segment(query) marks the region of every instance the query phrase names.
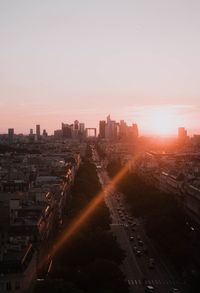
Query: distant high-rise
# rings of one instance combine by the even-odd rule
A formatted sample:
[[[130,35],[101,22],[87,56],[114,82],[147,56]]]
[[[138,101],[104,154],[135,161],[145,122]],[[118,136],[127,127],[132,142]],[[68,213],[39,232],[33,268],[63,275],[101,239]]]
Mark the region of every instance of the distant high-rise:
[[[105,129],[105,135],[106,139],[112,140],[114,135],[115,121],[112,121],[110,115],[107,116],[107,121]]]
[[[82,135],[85,131],[85,124],[84,123],[80,123],[79,126],[80,132]]]
[[[8,140],[9,144],[13,143],[14,141],[14,129],[13,128],[9,128],[8,131]]]
[[[62,129],[57,129],[59,130],[55,130],[54,133],[54,137],[57,139],[62,139],[63,137],[63,133]]]
[[[40,125],[36,125],[36,136],[37,140],[39,140],[41,135],[40,132]]]
[[[72,134],[73,139],[77,139],[79,137],[79,133],[80,129],[79,126],[80,128],[79,121],[77,120],[75,120],[73,125],[73,129]]]
[[[79,128],[79,122],[80,121],[76,120],[74,122],[74,130],[77,130],[78,132]]]
[[[30,143],[34,142],[35,138],[35,136],[33,132],[33,129],[30,129],[29,138],[29,142],[32,142]]]
[[[128,127],[125,121],[124,120],[120,120],[119,129],[119,138],[126,138],[128,133]]]
[[[178,130],[178,138],[180,142],[185,142],[187,139],[187,131],[184,127],[180,127]]]
[[[110,113],[107,117],[107,124],[109,124],[111,122]]]
[[[124,120],[120,120],[120,122],[117,122],[111,119],[110,115],[108,115],[105,122],[104,120],[99,121],[99,138],[105,138],[108,140],[114,141],[119,140],[127,140],[131,139],[132,142],[137,140],[139,134],[138,131],[138,127],[136,123],[133,123],[132,126],[128,126],[126,122]]]
[[[117,137],[117,132],[118,124],[115,122],[117,121],[111,120],[110,114],[107,118],[107,121],[105,129],[105,135],[106,139],[111,140],[115,140]]]
[[[104,139],[106,134],[106,121],[105,120],[101,120],[99,123],[99,138],[100,138]]]
[[[43,137],[47,137],[48,135],[47,131],[46,130],[45,128],[43,131]]]
[[[138,138],[139,132],[138,133],[138,128],[137,124],[133,123],[131,129],[132,134],[133,138]]]
[[[72,136],[72,129],[71,125],[70,125],[66,123],[62,123],[62,137],[65,138],[71,138]]]
[[[113,140],[117,139],[117,135],[118,131],[117,132],[118,127],[118,123],[117,125],[116,121],[112,120],[110,123],[110,138],[111,140],[115,139]]]

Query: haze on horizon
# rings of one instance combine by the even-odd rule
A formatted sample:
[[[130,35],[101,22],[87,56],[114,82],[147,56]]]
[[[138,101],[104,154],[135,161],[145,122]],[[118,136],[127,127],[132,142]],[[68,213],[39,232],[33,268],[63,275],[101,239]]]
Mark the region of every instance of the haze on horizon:
[[[146,134],[159,134],[158,123],[167,125],[168,131],[172,134],[176,133],[178,126],[185,126],[192,133],[200,131],[199,126],[200,100],[200,85],[199,81],[200,71],[200,0],[170,0],[166,1],[154,0],[99,0],[95,1],[89,0],[57,1],[49,0],[19,1],[0,0],[0,107],[1,111],[0,126],[0,132],[7,132],[7,127],[14,127],[16,131],[26,133],[38,123],[50,132],[60,127],[61,122],[72,122],[76,119],[85,122],[88,127],[97,127],[99,119],[105,119],[110,112],[112,118],[118,120],[123,119],[130,123],[134,122],[138,123],[140,132]]]

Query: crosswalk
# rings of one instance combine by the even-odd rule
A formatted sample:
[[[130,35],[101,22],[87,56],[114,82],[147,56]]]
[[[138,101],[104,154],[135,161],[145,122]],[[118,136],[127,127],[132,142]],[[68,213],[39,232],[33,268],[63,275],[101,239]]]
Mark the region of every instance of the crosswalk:
[[[170,285],[174,286],[176,285],[180,285],[180,282],[178,282],[174,280],[159,280],[161,279],[155,280],[146,280],[137,279],[133,280],[129,280],[127,281],[130,286],[134,286],[147,285],[152,285],[156,286],[163,285]]]

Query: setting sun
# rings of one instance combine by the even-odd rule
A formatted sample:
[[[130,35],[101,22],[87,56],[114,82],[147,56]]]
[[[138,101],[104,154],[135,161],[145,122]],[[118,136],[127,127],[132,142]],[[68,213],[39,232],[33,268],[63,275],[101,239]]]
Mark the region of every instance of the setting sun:
[[[176,108],[172,106],[162,106],[158,107],[151,107],[145,110],[144,119],[144,123],[148,126],[148,130],[149,134],[157,135],[162,136],[167,136],[176,135],[178,127],[182,126],[183,121],[181,121],[181,118],[178,113]]]
[[[168,109],[159,109],[153,113],[152,122],[152,130],[154,130],[155,134],[164,135],[169,135],[174,133],[174,132],[177,128],[178,127],[175,113],[174,113]]]

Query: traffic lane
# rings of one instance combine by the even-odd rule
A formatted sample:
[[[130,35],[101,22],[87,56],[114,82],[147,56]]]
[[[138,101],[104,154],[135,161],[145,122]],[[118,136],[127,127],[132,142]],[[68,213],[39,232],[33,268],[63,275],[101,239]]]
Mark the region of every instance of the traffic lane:
[[[161,258],[160,256],[155,249],[152,249],[152,245],[151,242],[146,235],[143,228],[142,228],[138,220],[137,221],[137,228],[142,236],[142,237],[147,244],[149,248],[150,246],[152,251],[155,256],[153,257],[157,259],[157,263],[158,263],[157,267],[159,267],[159,272],[161,271],[168,276],[168,278],[174,279],[174,274],[172,274],[170,270],[168,268],[164,262]],[[123,200],[124,199],[121,199],[121,204]],[[125,207],[125,202],[124,205]],[[127,212],[128,214],[128,209]],[[141,227],[141,230],[140,228]]]
[[[122,224],[121,224],[118,229],[119,229],[119,233],[118,237],[120,240],[124,249],[125,251],[126,249],[127,254],[130,258],[134,259],[134,264],[137,268],[137,272],[139,272],[141,278],[143,275],[143,273],[141,269],[138,265],[138,262],[137,257],[133,251],[132,241],[130,239],[130,235],[128,234],[127,233],[126,229],[124,229],[124,225],[123,223],[123,227]]]
[[[153,286],[156,288],[156,292],[162,292],[160,293],[170,292],[171,288],[174,287],[182,288],[179,283],[174,280],[160,274],[159,269],[158,270],[154,269],[151,270],[148,266],[148,258],[147,256],[143,254],[142,256],[136,256],[137,258],[137,262],[143,274],[143,275],[142,279],[129,279],[129,285],[132,286],[139,285],[140,283]],[[185,292],[183,291],[181,290],[181,292]]]
[[[144,245],[149,247],[150,245],[149,241],[144,233],[144,231],[141,227],[137,220],[137,223],[130,215],[129,217],[128,210],[127,212],[125,208],[123,213],[124,215],[125,220],[126,218],[126,224],[130,225],[129,226],[129,230],[128,228],[129,234],[129,235],[133,233],[137,234],[136,235],[137,238],[138,236],[139,234],[142,241],[143,241]],[[161,269],[166,273],[168,273],[171,278],[173,277],[172,274],[169,274],[169,270],[166,270],[166,267],[163,267],[161,262],[159,261],[158,260],[158,264],[160,268]],[[135,223],[134,232],[132,229],[134,228],[131,225],[131,223]],[[122,203],[119,203],[120,208],[122,205]],[[154,258],[158,258],[156,257],[154,256]],[[143,247],[142,245],[141,249]],[[153,254],[152,252],[151,254]]]
[[[172,284],[181,289],[181,292],[186,292],[183,284],[175,278],[170,274],[168,274],[168,270],[166,271],[165,267],[164,269],[162,263],[158,257],[153,255],[153,253],[151,253],[151,257],[154,257],[156,264],[154,269],[149,269],[149,265],[148,256],[140,257],[138,260],[141,266],[141,270],[143,271],[144,275],[144,279],[149,280],[149,282],[152,281],[153,285],[157,287],[162,285],[162,289],[159,288],[159,292],[170,292],[168,291],[172,288]],[[137,223],[137,232],[136,232],[138,235],[138,229],[139,225]],[[129,230],[129,235],[132,235],[132,231]],[[136,241],[135,245],[139,246],[137,242]],[[144,243],[145,247],[146,246],[148,244]],[[141,232],[140,230],[140,234],[142,234]]]
[[[138,225],[136,229],[135,227],[133,232],[129,225],[128,231],[129,235],[134,237],[133,244],[133,248],[134,246],[143,253],[142,254],[139,258],[138,256],[138,261],[140,264],[144,275],[147,279],[156,277],[160,279],[166,280],[175,279],[165,271],[157,256],[154,255],[149,248],[149,246],[144,239],[143,235],[141,235]],[[150,257],[152,259],[153,257],[155,265],[153,267],[155,268],[150,269],[149,262]],[[148,254],[144,253],[144,247],[148,250]],[[136,239],[139,237],[140,240]]]
[[[111,226],[113,233],[116,237],[119,244],[124,251],[125,251],[126,255],[125,259],[122,265],[122,271],[124,272],[128,282],[129,279],[141,279],[141,273],[133,254],[131,245],[130,245],[128,237],[124,229],[120,216],[117,210],[116,209],[116,203],[112,198],[113,194],[111,193],[107,193],[104,198],[105,202],[109,209],[112,217],[113,223]],[[105,173],[106,172],[102,172],[98,171],[98,173],[101,185],[104,187],[106,183],[110,181],[108,177]],[[130,293],[140,293],[144,292],[144,290],[143,286],[140,286],[135,288],[135,286],[130,286]]]
[[[124,238],[120,240],[119,241],[123,249],[127,252],[127,256],[125,262],[123,270],[126,274],[129,285],[133,290],[133,292],[144,292],[143,284],[144,280],[147,280],[147,284],[151,284],[157,287],[158,287],[159,284],[163,286],[165,282],[169,283],[171,281],[169,280],[165,280],[168,278],[163,278],[162,274],[160,274],[160,269],[156,274],[155,269],[152,274],[150,274],[148,266],[148,258],[144,256],[140,257],[136,256],[135,262],[134,263],[132,267],[130,264],[130,260],[132,256],[133,258],[132,251],[132,243],[131,245],[127,250],[127,247],[124,247]],[[115,222],[119,222],[120,224],[120,218],[119,213],[116,212],[116,206],[119,206],[119,203],[117,202],[115,197],[113,193],[111,193],[107,195],[107,203],[109,204],[109,208],[113,216],[114,223]],[[137,265],[140,271],[141,271],[140,276],[138,276],[137,271],[133,272],[133,267],[134,269]],[[124,231],[123,227],[121,227],[125,233],[128,233],[128,241],[130,236],[131,234],[132,236],[132,231],[128,230]],[[169,290],[169,287],[165,288],[159,288],[159,292],[168,292],[164,290]],[[118,240],[122,234],[121,230],[118,236]],[[137,246],[138,244],[135,243]]]
[[[168,282],[172,281],[170,277],[161,272],[161,268],[158,263],[157,263],[155,268],[153,270],[149,269],[149,256],[148,256],[144,254],[141,256],[137,256],[138,258],[139,259],[135,261],[139,264],[141,272],[143,273],[143,278],[147,280],[155,280],[159,280],[160,283],[164,284],[164,281]],[[132,242],[132,246],[136,245],[138,249],[139,250],[143,251],[143,244],[141,247],[138,243],[137,237],[135,237],[135,238]],[[133,236],[132,232],[129,228],[127,231],[129,238],[131,237],[129,236]],[[155,281],[151,281],[153,282]]]
[[[126,276],[128,283],[128,280],[140,280],[140,285],[139,283],[135,284],[130,288],[131,292],[136,292],[141,293],[139,292],[144,292],[144,289],[141,281],[142,277],[142,273],[137,263],[136,257],[133,252],[131,244],[129,239],[129,235],[126,232],[122,223],[118,224],[113,224],[111,225],[113,233],[117,238],[118,242],[121,247],[126,253],[126,258],[123,265],[122,266]],[[113,215],[113,211],[117,208],[115,206],[116,202],[112,199],[114,198],[108,196],[107,199],[107,203],[109,203],[109,207]],[[114,222],[120,221],[118,213],[115,213],[116,217]]]
[[[166,282],[171,279],[167,276],[163,275],[163,273],[161,273],[162,268],[159,268],[159,265],[155,266],[158,268],[153,272],[148,272],[147,263],[142,261],[141,262],[140,266],[141,265],[145,276],[146,275],[147,275],[147,279],[155,279],[167,280]],[[117,192],[114,196],[114,194],[110,195],[113,196],[116,200],[116,198],[120,197],[120,202],[118,202],[114,203],[114,205],[118,205],[119,203],[119,206],[125,205],[122,194]],[[114,218],[118,218],[118,219],[119,222],[122,219],[119,219],[121,217],[116,214],[115,214]],[[111,209],[114,210],[115,206],[113,207],[113,202],[112,205]],[[104,179],[105,177],[107,182],[107,176],[104,176]],[[142,230],[140,230],[140,234],[142,234]],[[146,268],[146,270],[144,273],[144,268]],[[125,212],[128,213],[128,211]]]
[[[126,252],[126,257],[122,265],[123,270],[125,273],[127,281],[130,280],[134,279],[141,280],[142,276],[142,274],[138,265],[136,259],[135,255],[133,253],[132,248],[130,244],[129,239],[128,240],[127,235],[122,226],[114,225],[112,227],[113,234],[117,237],[117,240],[122,249]],[[130,289],[132,292],[136,292],[141,293],[139,292],[144,292],[144,290],[143,286],[131,286]]]
[[[158,275],[163,277],[165,279],[171,279],[176,280],[177,278],[178,277],[171,273],[163,261],[161,257],[152,245],[151,241],[149,240],[144,231],[143,227],[139,224],[138,223],[137,228],[138,230],[141,236],[141,237],[148,247],[149,249],[149,254],[151,258],[154,258],[155,262],[155,270]]]
[[[142,279],[148,279],[146,280],[150,282],[150,280],[155,283],[156,283],[156,288],[160,283],[160,285],[165,286],[164,288],[159,288],[159,292],[167,292],[171,288],[170,285],[166,287],[166,286],[169,283],[174,283],[174,279],[173,281],[170,274],[170,276],[166,275],[166,271],[162,272],[161,272],[163,269],[161,265],[161,268],[158,261],[156,267],[153,271],[149,270],[148,265],[148,258],[146,257],[145,261],[143,257],[137,260],[135,262],[141,266],[140,270],[143,272],[144,276]],[[125,205],[125,203],[123,199],[123,194],[119,193],[117,191],[115,195],[115,189],[114,192],[110,195],[108,195],[116,200],[120,197],[120,200],[115,202],[112,201],[111,208],[113,210],[117,207],[115,206],[120,206]],[[115,216],[118,220],[119,221],[120,216],[115,214]],[[105,177],[107,182],[108,177],[104,173],[104,179]],[[144,234],[141,228],[140,233],[140,234]],[[130,253],[128,253],[128,258],[130,257]],[[125,210],[125,214],[126,212],[128,215],[128,211]],[[137,279],[137,283],[138,285],[138,281],[141,279]],[[141,225],[137,225],[138,227]],[[134,281],[136,282],[136,278]],[[131,280],[133,281],[134,280],[130,279]]]

